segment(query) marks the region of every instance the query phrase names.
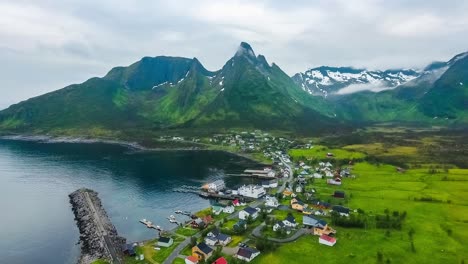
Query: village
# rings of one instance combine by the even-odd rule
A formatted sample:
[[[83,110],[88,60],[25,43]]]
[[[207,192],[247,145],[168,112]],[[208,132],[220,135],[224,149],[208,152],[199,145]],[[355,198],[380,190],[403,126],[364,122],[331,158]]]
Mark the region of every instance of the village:
[[[341,185],[356,177],[352,174],[353,160],[335,166],[333,153],[326,152],[321,159],[313,160],[298,160],[293,162],[287,151],[292,146],[308,149],[315,148],[312,144],[299,145],[295,141],[284,138],[271,137],[267,134],[257,131],[251,133],[243,132],[238,134],[218,135],[203,140],[235,146],[245,152],[250,150],[262,153],[265,159],[270,159],[272,164],[261,168],[247,168],[240,176],[253,178],[258,182],[254,184],[245,184],[235,189],[229,189],[221,179],[205,184],[198,190],[193,189],[185,190],[213,200],[212,207],[193,214],[189,211],[175,210],[175,214],[185,215],[187,219],[179,223],[172,214],[168,219],[178,225],[175,229],[166,231],[144,219],[140,221],[148,227],[157,229],[160,237],[150,242],[127,244],[124,249],[131,263],[184,263],[188,264],[201,263],[242,263],[251,262],[264,252],[272,251],[279,244],[291,243],[303,236],[315,236],[317,243],[327,247],[332,247],[339,241],[339,232],[330,222],[347,222],[351,214],[358,214],[358,210],[347,208],[348,195],[340,189]],[[333,191],[321,192],[317,186],[328,185]],[[158,257],[148,260],[150,252],[167,257],[164,259]],[[185,140],[182,138],[174,138],[170,140]],[[184,191],[182,188],[174,191]]]

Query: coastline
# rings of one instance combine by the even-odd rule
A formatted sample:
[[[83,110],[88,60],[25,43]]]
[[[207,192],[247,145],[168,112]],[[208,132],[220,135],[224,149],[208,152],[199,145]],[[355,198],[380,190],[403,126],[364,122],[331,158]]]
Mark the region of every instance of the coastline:
[[[0,135],[0,140],[22,141],[31,142],[43,143],[48,144],[63,143],[78,144],[94,144],[98,143],[122,146],[123,147],[136,151],[145,152],[179,151],[215,151],[229,154],[244,158],[257,163],[260,165],[268,165],[248,155],[230,151],[224,149],[220,149],[212,148],[214,149],[192,147],[180,148],[181,147],[171,148],[157,148],[147,147],[135,141],[131,141],[108,139],[92,138],[82,137],[60,136],[36,135]]]

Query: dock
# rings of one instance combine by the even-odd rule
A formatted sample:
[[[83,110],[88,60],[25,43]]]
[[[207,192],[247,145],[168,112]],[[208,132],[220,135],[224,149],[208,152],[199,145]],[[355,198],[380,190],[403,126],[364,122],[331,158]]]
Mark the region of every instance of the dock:
[[[246,177],[262,179],[274,179],[277,177],[273,176],[269,176],[265,174],[250,174],[243,173],[239,174],[226,174],[227,176],[242,177]]]
[[[159,226],[155,225],[150,221],[146,219],[141,219],[139,222],[143,224],[148,228],[155,229],[159,231],[162,231],[162,228]]]

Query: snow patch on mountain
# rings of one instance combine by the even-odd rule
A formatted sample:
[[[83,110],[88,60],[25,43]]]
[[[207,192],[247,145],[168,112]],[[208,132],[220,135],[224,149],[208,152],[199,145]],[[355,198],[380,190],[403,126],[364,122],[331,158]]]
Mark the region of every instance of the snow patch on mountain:
[[[291,78],[305,91],[312,95],[316,95],[327,96],[331,94],[344,94],[366,90],[375,91],[380,91],[388,89],[392,89],[400,85],[408,82],[420,76],[420,72],[410,69],[404,69],[380,71],[375,71],[363,69],[357,69],[350,67],[331,67],[324,66],[310,69],[303,73],[298,73]]]

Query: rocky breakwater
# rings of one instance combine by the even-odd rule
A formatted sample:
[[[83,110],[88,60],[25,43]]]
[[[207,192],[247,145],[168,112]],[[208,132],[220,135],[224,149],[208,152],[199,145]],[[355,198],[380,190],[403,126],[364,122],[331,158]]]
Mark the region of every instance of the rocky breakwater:
[[[112,263],[123,263],[121,251],[122,247],[125,243],[125,238],[119,237],[116,229],[108,217],[102,205],[97,192],[89,189],[79,189],[69,195],[70,201],[80,233],[81,255],[78,263],[83,264],[88,264],[98,259],[104,259]]]

